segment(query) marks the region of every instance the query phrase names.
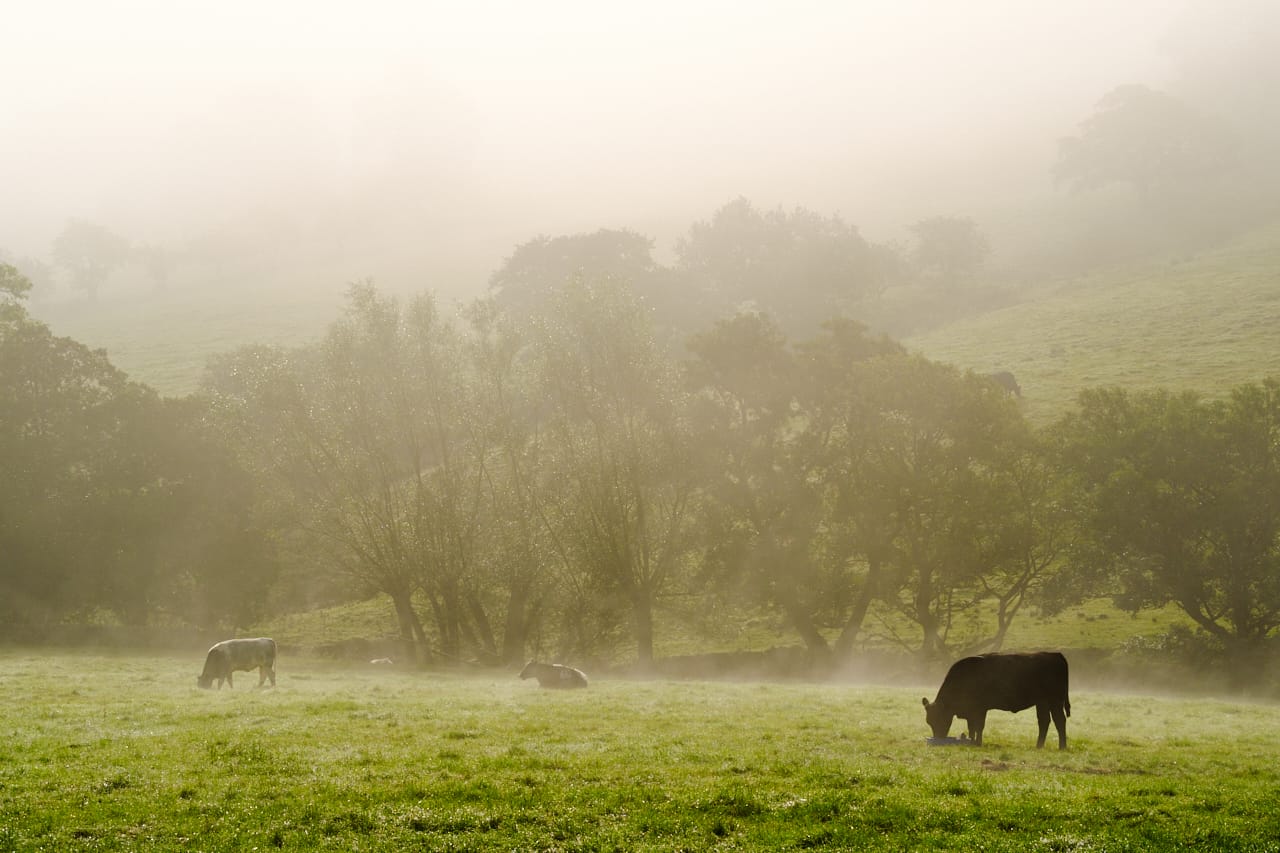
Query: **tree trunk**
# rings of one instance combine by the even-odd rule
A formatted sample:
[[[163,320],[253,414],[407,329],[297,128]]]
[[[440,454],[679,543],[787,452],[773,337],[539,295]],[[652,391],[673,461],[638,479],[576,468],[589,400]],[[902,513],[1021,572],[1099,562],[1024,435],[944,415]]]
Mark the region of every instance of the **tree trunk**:
[[[810,615],[801,605],[791,588],[784,584],[775,586],[775,597],[793,627],[800,636],[811,656],[826,658],[830,653],[830,647],[826,640],[818,630]]]
[[[529,618],[526,612],[529,605],[529,584],[523,580],[512,585],[508,598],[500,658],[503,663],[511,664],[523,661],[527,644],[527,633]]]
[[[653,643],[654,637],[652,603],[648,589],[641,588],[634,591],[631,598],[635,637],[637,648],[637,658],[642,667],[648,667],[653,661]]]
[[[430,661],[430,654],[421,622],[413,607],[411,593],[404,589],[398,589],[388,593],[391,597],[396,614],[403,654],[410,660],[417,663],[420,659]]]
[[[869,559],[868,572],[862,587],[857,593],[849,616],[835,644],[834,652],[837,659],[846,662],[852,655],[853,644],[863,624],[871,602],[874,597],[880,570],[879,561]]]

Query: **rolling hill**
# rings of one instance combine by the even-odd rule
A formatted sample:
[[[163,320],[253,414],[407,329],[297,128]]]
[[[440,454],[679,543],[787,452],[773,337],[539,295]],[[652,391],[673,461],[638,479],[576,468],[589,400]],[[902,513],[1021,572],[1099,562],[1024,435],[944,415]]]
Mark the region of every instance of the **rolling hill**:
[[[980,372],[1013,371],[1022,387],[1024,412],[1034,424],[1049,422],[1071,406],[1081,388],[1112,385],[1133,389],[1164,387],[1195,390],[1212,397],[1238,384],[1280,374],[1280,222],[1245,235],[1215,249],[1173,262],[1154,262],[1115,269],[1031,290],[1026,302],[961,321],[903,341],[910,349],[935,359]]]

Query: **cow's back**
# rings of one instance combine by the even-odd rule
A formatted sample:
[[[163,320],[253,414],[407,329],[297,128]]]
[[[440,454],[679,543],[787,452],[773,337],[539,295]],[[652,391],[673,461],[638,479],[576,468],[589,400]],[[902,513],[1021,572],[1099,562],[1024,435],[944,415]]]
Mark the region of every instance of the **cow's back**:
[[[1008,654],[996,653],[966,658],[956,662],[949,670],[937,698],[961,717],[967,712],[994,709],[1016,712],[1040,703],[1063,704],[1067,701],[1068,669],[1065,657],[1059,652],[1038,652],[1034,653]]]

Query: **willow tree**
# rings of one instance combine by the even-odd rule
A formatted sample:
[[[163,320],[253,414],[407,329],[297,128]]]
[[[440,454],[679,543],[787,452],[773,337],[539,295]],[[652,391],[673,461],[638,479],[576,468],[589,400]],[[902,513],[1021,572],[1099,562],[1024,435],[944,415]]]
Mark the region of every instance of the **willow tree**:
[[[427,602],[443,656],[457,659],[466,644],[494,652],[475,584],[475,556],[484,516],[483,467],[488,450],[486,432],[467,428],[473,413],[458,335],[439,314],[430,295],[418,296],[406,305],[378,294],[370,283],[352,286],[347,311],[318,346],[293,353],[249,350],[216,366],[208,389],[239,414],[245,439],[256,444],[269,468],[284,478],[307,531],[330,545],[329,554],[350,574],[390,597],[404,642],[426,652],[430,644],[414,602],[419,591]]]
[[[541,318],[535,348],[542,385],[551,408],[547,423],[547,452],[552,455],[560,499],[544,515],[568,583],[594,595],[617,596],[628,609],[638,659],[643,663],[653,660],[655,608],[684,572],[691,547],[695,477],[690,461],[684,398],[674,366],[656,341],[646,311],[623,284],[607,280],[594,281],[572,280],[555,292],[555,309]]]

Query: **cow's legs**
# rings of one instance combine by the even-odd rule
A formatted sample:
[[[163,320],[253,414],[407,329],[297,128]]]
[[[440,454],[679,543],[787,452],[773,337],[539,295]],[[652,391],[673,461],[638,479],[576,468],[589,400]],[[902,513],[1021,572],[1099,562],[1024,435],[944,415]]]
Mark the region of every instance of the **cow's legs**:
[[[1050,706],[1043,702],[1036,705],[1038,728],[1037,748],[1043,748],[1046,740],[1050,719]],[[1062,726],[1058,730],[1062,732]]]
[[[1066,748],[1067,739],[1066,736],[1066,715],[1063,705],[1054,705],[1051,709],[1053,721],[1058,733],[1060,750]],[[1041,740],[1044,741],[1044,731],[1046,727],[1042,726],[1042,733]]]
[[[259,671],[260,677],[258,686],[260,689],[266,680],[266,673],[267,671],[265,666],[259,666]]]
[[[233,688],[233,683],[232,674],[229,670],[226,678],[227,684],[229,688]]]
[[[982,736],[985,725],[986,711],[984,710],[976,713],[967,720],[970,739],[973,741],[976,746],[981,746],[982,742]]]

